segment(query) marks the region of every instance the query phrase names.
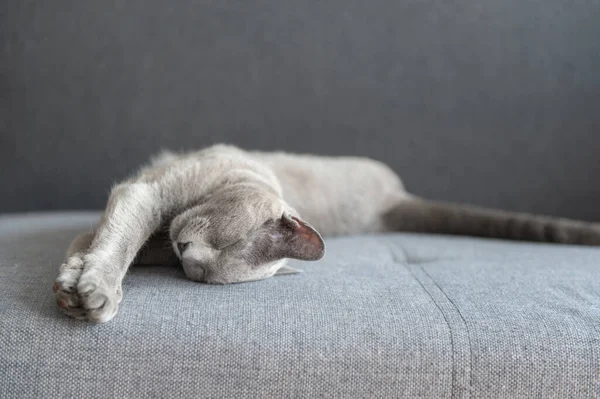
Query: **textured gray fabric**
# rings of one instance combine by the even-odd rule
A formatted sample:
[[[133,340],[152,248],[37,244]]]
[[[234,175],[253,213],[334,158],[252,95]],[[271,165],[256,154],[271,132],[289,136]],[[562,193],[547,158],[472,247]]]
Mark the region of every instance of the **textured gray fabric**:
[[[63,317],[54,302],[51,285],[66,245],[74,233],[89,226],[95,214],[36,214],[0,218],[0,384],[0,398],[189,397],[259,397],[288,398],[320,397],[531,398],[598,397],[600,372],[600,249],[512,243],[498,241],[405,234],[328,239],[328,255],[318,263],[297,263],[305,273],[238,285],[212,286],[186,281],[181,269],[157,266],[132,268],[125,281],[125,295],[120,313],[107,325],[91,325]]]
[[[408,188],[423,196],[526,211],[600,220],[600,184],[589,184],[599,167],[600,134],[600,0],[456,0],[452,1],[342,0],[316,1],[290,0],[241,1],[189,0],[69,1],[3,0],[0,5],[0,187],[12,187],[0,195],[0,211],[102,208],[110,185],[143,162],[160,147],[179,148],[204,146],[220,140],[255,148],[373,156],[388,163],[405,178]]]

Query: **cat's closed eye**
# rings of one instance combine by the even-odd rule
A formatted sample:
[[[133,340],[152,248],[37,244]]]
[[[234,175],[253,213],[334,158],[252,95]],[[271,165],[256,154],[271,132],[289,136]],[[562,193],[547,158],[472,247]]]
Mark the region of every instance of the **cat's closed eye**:
[[[244,240],[242,239],[237,240],[233,241],[235,242],[227,243],[219,247],[216,249],[220,251],[231,248],[240,243]]]
[[[181,256],[183,256],[183,254],[188,247],[190,246],[191,242],[187,241],[189,242],[181,242],[177,243],[177,247]]]

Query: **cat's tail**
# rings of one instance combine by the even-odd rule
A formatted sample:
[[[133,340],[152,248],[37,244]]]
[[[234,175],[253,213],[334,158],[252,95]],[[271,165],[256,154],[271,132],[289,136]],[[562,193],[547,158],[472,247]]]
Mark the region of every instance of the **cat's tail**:
[[[585,245],[600,245],[600,224],[560,218],[504,211],[474,206],[432,201],[416,198],[400,201],[385,214],[384,221],[387,230],[426,233],[463,235],[505,239]]]

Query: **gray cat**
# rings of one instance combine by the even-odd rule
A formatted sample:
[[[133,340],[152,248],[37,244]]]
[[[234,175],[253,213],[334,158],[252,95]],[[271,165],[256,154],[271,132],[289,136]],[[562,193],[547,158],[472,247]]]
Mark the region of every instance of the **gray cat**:
[[[583,222],[428,201],[408,193],[397,175],[384,164],[369,159],[345,157],[335,158],[279,153],[248,152],[232,146],[218,145],[200,151],[184,154],[163,153],[136,175],[114,187],[100,223],[93,231],[76,237],[67,251],[67,258],[54,285],[58,304],[72,317],[98,322],[108,322],[117,312],[122,296],[122,281],[131,263],[181,263],[189,279],[207,283],[224,284],[257,280],[295,271],[284,265],[285,259],[318,260],[324,255],[325,246],[320,234],[331,235],[402,231],[456,234],[574,244],[600,245],[600,225]]]

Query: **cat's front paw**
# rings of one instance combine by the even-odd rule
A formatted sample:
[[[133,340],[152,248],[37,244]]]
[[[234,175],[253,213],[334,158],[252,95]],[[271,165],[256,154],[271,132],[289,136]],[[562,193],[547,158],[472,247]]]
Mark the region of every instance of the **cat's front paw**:
[[[70,258],[61,266],[59,275],[55,281],[54,289],[58,306],[68,315],[76,319],[102,323],[109,321],[116,315],[122,296],[121,285],[104,274],[101,269],[92,267],[85,267],[85,262],[83,258],[75,256]]]
[[[116,284],[112,279],[108,279],[100,273],[92,269],[83,273],[77,285],[77,290],[81,306],[86,312],[86,319],[94,322],[103,323],[112,319],[117,313],[119,304],[122,298],[122,290],[120,284]]]

